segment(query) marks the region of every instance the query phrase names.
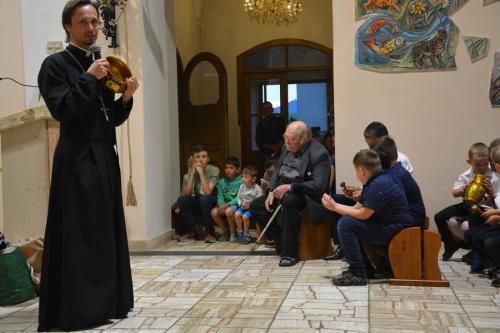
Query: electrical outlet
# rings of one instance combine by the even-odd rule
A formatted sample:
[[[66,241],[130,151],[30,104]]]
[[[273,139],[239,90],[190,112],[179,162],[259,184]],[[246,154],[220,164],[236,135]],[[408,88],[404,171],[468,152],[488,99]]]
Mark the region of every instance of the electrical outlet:
[[[61,41],[48,41],[47,44],[47,54],[50,55],[59,52],[63,50],[63,42]]]

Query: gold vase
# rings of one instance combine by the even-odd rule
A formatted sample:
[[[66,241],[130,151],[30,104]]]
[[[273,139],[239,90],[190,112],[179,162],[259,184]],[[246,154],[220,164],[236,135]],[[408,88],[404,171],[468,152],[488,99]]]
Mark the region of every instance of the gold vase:
[[[464,201],[470,205],[470,209],[471,213],[479,213],[482,211],[478,205],[483,199],[485,195],[486,190],[483,184],[483,180],[485,176],[482,174],[477,173],[474,177],[473,181],[466,187],[464,195]]]

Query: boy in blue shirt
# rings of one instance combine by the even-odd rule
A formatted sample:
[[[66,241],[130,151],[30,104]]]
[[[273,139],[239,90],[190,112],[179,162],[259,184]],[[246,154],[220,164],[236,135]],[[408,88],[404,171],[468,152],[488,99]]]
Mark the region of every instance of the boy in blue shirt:
[[[411,218],[410,209],[404,192],[401,186],[395,182],[390,176],[382,172],[381,162],[375,151],[368,149],[359,151],[354,157],[353,162],[357,179],[364,184],[360,200],[354,207],[343,205],[336,202],[328,194],[324,194],[322,201],[323,205],[328,209],[343,215],[338,224],[338,231],[341,245],[346,259],[349,265],[348,271],[339,276],[333,278],[333,283],[338,286],[362,286],[367,284],[367,278],[373,274],[373,268],[360,244],[365,243],[383,246],[387,246],[393,236],[405,227]]]
[[[233,156],[226,158],[224,170],[225,177],[219,180],[217,187],[217,206],[211,210],[211,215],[214,221],[223,232],[223,237],[218,240],[228,241],[231,235],[235,235],[235,224],[233,220],[228,218],[229,229],[225,226],[225,222],[223,218],[232,215],[232,211],[231,207],[237,205],[237,194],[242,182],[242,178],[240,174],[240,163],[239,159]]]
[[[426,212],[420,189],[417,183],[412,176],[397,160],[398,155],[396,143],[391,137],[385,136],[376,143],[373,149],[378,155],[381,161],[382,168],[385,172],[388,175],[403,188],[408,202],[412,219],[407,222],[409,227],[419,226],[417,227],[423,226]]]

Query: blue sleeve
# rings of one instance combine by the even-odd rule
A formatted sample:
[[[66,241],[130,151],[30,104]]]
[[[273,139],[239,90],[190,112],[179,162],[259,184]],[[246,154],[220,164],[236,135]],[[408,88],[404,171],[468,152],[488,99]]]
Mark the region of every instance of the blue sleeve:
[[[388,177],[379,177],[367,187],[363,189],[362,196],[359,202],[365,207],[374,210],[375,212],[379,212],[383,210],[388,206],[386,205],[391,205],[395,198],[403,194],[400,188],[396,183],[390,182]]]

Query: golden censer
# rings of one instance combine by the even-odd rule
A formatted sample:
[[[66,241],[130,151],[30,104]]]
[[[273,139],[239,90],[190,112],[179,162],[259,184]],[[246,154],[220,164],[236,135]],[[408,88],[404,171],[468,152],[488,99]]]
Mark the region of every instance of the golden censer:
[[[473,182],[466,187],[464,195],[464,201],[469,207],[470,212],[480,214],[481,210],[478,204],[482,201],[485,195],[486,190],[483,184],[484,175],[479,173],[474,176]]]
[[[127,64],[118,58],[113,56],[109,56],[105,58],[110,64],[109,68],[108,75],[105,79],[104,83],[105,87],[112,91],[116,93],[123,93],[126,87],[126,79],[132,77],[132,73]]]

